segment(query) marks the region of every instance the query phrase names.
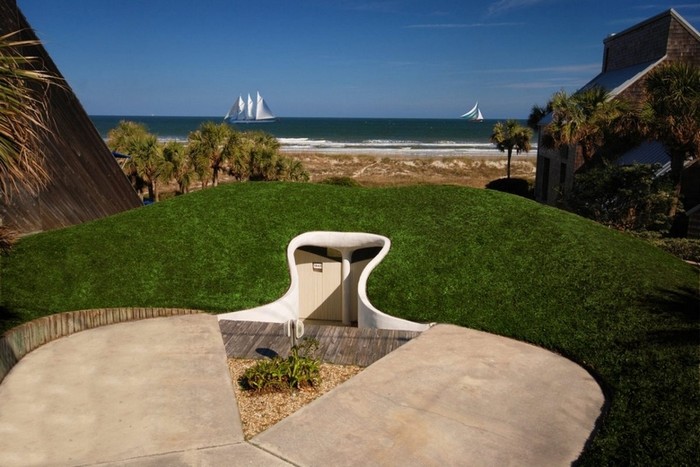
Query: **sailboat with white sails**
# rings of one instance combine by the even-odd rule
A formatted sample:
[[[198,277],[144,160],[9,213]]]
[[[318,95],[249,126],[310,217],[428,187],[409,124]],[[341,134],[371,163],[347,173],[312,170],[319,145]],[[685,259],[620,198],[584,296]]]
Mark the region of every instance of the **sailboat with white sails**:
[[[461,116],[461,118],[465,119],[470,121],[481,122],[485,119],[484,118],[478,106],[478,101],[477,101],[473,108]]]
[[[231,123],[265,123],[278,121],[259,92],[257,92],[257,99],[255,105],[249,93],[246,102],[240,94],[224,118],[224,121]]]

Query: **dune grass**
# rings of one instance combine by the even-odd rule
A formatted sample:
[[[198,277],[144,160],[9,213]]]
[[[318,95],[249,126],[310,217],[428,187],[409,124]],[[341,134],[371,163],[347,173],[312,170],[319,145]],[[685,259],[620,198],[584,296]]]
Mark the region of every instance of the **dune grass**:
[[[447,186],[419,186],[395,188],[356,188],[312,184],[250,183],[220,186],[80,226],[28,237],[19,242],[11,256],[2,259],[0,304],[3,328],[46,314],[77,309],[125,306],[188,307],[220,312],[247,308],[276,300],[289,286],[285,247],[294,236],[310,230],[364,231],[389,236],[393,248],[369,279],[368,296],[379,309],[410,320],[451,323],[517,338],[558,352],[585,366],[602,383],[609,402],[602,426],[581,459],[581,464],[697,464],[700,433],[700,339],[697,270],[647,243],[558,210],[499,192]]]

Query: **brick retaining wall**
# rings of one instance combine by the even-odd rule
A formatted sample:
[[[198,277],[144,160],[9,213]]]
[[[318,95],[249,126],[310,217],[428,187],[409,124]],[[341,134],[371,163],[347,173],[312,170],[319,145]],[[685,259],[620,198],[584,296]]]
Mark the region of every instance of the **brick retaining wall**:
[[[106,309],[94,309],[60,313],[47,316],[27,322],[9,330],[0,336],[0,383],[14,365],[27,354],[38,347],[51,341],[81,331],[111,324],[150,318],[190,314],[203,313],[199,310],[164,308],[110,308]]]

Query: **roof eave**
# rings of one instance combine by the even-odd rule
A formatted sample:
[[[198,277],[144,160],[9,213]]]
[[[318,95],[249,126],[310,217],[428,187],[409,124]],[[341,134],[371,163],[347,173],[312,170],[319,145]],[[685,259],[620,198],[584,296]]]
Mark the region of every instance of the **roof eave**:
[[[620,32],[611,34],[603,40],[604,44],[611,40],[615,39],[630,32],[638,29],[646,25],[656,21],[666,16],[670,16],[675,19],[697,39],[700,41],[700,32],[699,32],[673,8],[660,13],[646,20],[636,24]]]

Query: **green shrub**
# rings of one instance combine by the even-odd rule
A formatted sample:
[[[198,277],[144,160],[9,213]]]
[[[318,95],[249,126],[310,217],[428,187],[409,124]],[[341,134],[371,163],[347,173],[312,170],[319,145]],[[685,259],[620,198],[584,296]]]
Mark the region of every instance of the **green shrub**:
[[[351,177],[343,176],[335,176],[324,179],[319,183],[338,186],[351,187],[359,187],[362,185],[357,181]]]
[[[592,169],[577,175],[572,190],[564,196],[564,205],[568,210],[608,226],[622,230],[667,232],[671,225],[671,219],[668,215],[674,196],[672,187],[668,176],[656,177],[657,166],[638,164],[629,166],[605,166]]]
[[[271,359],[261,360],[252,367],[247,369],[238,381],[243,389],[261,392],[290,390],[310,386],[314,386],[320,383],[320,361],[313,356],[318,347],[319,343],[316,339],[304,339],[300,344],[293,346],[289,356],[285,359],[278,356]]]

